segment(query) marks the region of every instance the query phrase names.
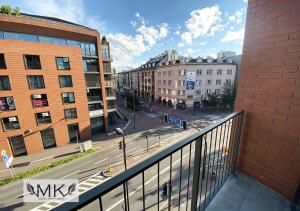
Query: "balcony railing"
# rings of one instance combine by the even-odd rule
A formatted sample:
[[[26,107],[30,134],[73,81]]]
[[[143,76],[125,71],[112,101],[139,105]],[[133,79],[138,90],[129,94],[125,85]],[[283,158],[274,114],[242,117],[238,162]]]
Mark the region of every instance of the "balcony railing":
[[[86,80],[86,86],[89,87],[100,87],[100,81],[92,81]]]
[[[102,101],[102,97],[100,96],[88,96],[87,99],[88,97],[88,102],[93,102]]]
[[[115,86],[115,82],[113,81],[108,80],[106,81],[105,82],[106,86]]]
[[[134,210],[133,204],[139,203],[142,210],[151,207],[151,209],[160,210],[166,208],[174,210],[180,208],[183,210],[192,210],[205,209],[228,178],[234,173],[237,163],[237,158],[243,118],[243,112],[237,112],[227,116],[227,117],[212,125],[207,127],[167,148],[158,153],[99,185],[81,194],[79,198],[79,202],[66,203],[58,205],[54,210],[76,210],[92,203],[101,210],[107,210],[111,197],[119,196],[122,203],[119,210],[123,208],[125,210]],[[149,177],[149,173],[152,176],[145,181],[145,176]],[[162,189],[162,185],[168,187]],[[162,194],[163,190],[166,193]]]

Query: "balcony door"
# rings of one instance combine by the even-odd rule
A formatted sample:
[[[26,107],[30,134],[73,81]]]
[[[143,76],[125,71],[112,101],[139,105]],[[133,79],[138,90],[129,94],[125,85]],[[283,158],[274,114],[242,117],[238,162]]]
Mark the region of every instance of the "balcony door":
[[[25,155],[27,155],[26,145],[25,147],[24,139],[22,135],[17,136],[11,137],[10,136],[9,140],[12,151],[14,157]]]
[[[50,148],[52,147],[56,147],[56,143],[55,136],[53,128],[49,128],[51,129],[48,129],[41,131],[41,135],[44,149]]]

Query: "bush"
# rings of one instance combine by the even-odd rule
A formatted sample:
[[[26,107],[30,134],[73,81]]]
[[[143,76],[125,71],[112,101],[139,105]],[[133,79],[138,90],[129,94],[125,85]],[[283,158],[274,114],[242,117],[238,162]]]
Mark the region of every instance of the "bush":
[[[1,4],[0,11],[2,14],[12,15],[13,11],[11,6],[8,4],[3,4],[2,6]]]
[[[20,14],[20,8],[19,7],[15,7],[14,10],[14,14],[17,16],[21,15]]]
[[[207,94],[207,97],[203,99],[202,98],[202,103],[203,105],[208,107],[209,106],[214,107],[218,105],[219,103],[219,95],[215,92],[214,92],[210,94]]]

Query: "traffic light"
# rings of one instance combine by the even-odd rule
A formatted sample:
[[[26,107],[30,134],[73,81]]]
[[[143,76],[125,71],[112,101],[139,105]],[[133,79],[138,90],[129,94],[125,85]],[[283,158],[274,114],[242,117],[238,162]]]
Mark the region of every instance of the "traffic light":
[[[119,144],[119,148],[121,151],[122,147],[122,142],[120,140]]]
[[[168,123],[168,115],[166,114],[165,113],[164,118],[165,122]]]
[[[183,128],[185,130],[187,130],[187,122],[185,120],[182,122]]]

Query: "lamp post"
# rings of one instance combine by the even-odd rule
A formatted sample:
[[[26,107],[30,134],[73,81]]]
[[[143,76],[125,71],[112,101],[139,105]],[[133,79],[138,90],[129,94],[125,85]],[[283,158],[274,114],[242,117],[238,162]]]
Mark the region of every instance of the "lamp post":
[[[126,146],[125,141],[125,137],[122,129],[120,128],[116,128],[115,130],[117,134],[122,136],[123,147],[122,146],[123,150],[124,162],[125,170],[127,170],[126,154],[126,149],[125,151]],[[127,200],[127,206],[128,206],[126,210],[129,210],[129,200],[128,185],[126,181],[125,183],[125,189],[126,195],[125,200]]]
[[[134,114],[133,119],[134,123],[133,126],[134,128],[133,129],[135,134],[135,91],[134,90],[132,91],[133,97],[133,106]]]
[[[124,162],[125,170],[127,170],[126,154],[126,148],[125,150],[126,146],[125,141],[125,137],[122,129],[120,128],[116,128],[115,130],[117,134],[122,136],[123,140],[122,142],[123,148],[122,146],[123,150]]]

